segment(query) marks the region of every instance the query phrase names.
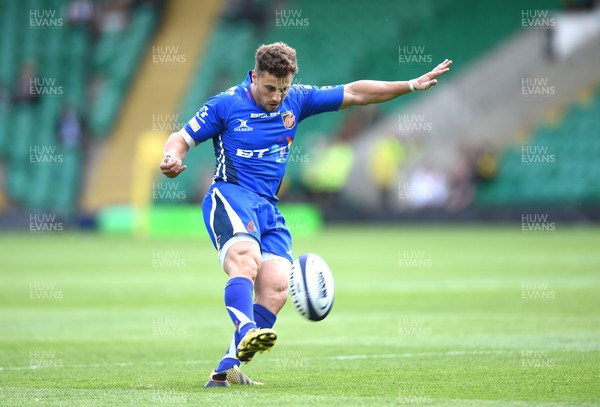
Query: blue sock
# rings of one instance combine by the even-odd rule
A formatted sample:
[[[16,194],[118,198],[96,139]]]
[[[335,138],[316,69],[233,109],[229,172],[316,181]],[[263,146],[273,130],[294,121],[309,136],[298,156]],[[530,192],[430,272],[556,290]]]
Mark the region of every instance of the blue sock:
[[[272,328],[276,321],[276,315],[274,314],[263,306],[255,303],[254,306],[254,319],[258,327],[263,328]]]
[[[257,327],[254,321],[253,304],[253,286],[252,281],[244,277],[236,277],[229,279],[225,287],[225,304],[228,312],[236,328],[231,342],[225,354],[216,369],[217,373],[230,369],[235,365],[239,366],[240,362],[237,358],[237,346],[249,329]]]
[[[242,339],[251,328],[256,328],[256,324],[254,320],[253,303],[253,283],[248,278],[242,277],[235,277],[228,280],[225,289],[225,305],[234,324]]]
[[[227,350],[225,354],[217,367],[215,371],[218,372],[222,372],[231,369],[235,365],[240,366],[241,362],[237,358],[237,346],[242,338],[237,330],[235,330],[232,341]]]
[[[235,365],[240,366],[241,362],[236,357],[237,351],[237,347],[242,337],[236,329],[232,341],[224,356],[220,362],[216,370],[218,372],[222,372],[231,368]],[[254,318],[258,327],[263,328],[272,328],[276,320],[276,315],[261,305],[259,304],[254,304]]]

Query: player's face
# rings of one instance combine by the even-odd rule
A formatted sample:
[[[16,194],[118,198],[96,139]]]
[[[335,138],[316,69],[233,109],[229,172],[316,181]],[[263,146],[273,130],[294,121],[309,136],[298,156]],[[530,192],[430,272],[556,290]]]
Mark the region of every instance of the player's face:
[[[252,91],[256,103],[266,111],[273,112],[277,110],[287,95],[288,91],[293,79],[293,74],[283,78],[279,78],[267,72],[263,72],[258,75],[255,70],[252,73],[252,78],[253,82]]]

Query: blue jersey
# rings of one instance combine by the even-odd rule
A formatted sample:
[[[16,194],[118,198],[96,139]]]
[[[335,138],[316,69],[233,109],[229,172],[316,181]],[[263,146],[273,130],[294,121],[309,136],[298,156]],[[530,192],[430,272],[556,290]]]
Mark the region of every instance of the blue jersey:
[[[288,155],[295,136],[298,123],[310,116],[324,112],[337,110],[342,103],[343,95],[343,86],[325,87],[321,88],[308,85],[291,85],[287,95],[276,112],[268,112],[256,104],[250,90],[251,70],[245,81],[238,85],[209,99],[191,120],[183,128],[197,144],[212,138],[216,163],[213,182],[225,182],[238,185],[263,197],[274,203],[278,200],[276,196],[286,170]]]

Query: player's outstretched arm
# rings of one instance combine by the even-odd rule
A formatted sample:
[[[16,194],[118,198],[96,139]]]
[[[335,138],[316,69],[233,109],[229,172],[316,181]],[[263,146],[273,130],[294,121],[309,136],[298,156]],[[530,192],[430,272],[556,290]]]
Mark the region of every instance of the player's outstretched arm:
[[[182,135],[178,132],[171,134],[165,143],[163,159],[160,164],[160,169],[164,175],[170,178],[175,178],[188,167],[182,164],[190,147]]]
[[[365,105],[385,102],[414,91],[425,91],[437,84],[437,77],[449,71],[452,61],[447,59],[431,71],[415,79],[408,81],[395,81],[389,82],[385,81],[363,80],[350,83],[344,86],[344,97],[339,109],[343,109],[355,105]]]

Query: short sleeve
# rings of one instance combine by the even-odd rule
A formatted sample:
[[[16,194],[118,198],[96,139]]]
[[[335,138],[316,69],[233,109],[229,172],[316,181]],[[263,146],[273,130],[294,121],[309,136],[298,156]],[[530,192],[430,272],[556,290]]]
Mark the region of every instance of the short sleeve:
[[[318,87],[307,85],[297,85],[297,88],[299,95],[301,110],[299,121],[301,121],[306,118],[320,113],[338,110],[343,100],[344,90],[344,85]]]
[[[226,106],[224,106],[225,102],[222,97],[216,96],[209,99],[199,110],[194,117],[191,118],[184,127],[185,130],[196,143],[201,143],[214,137],[221,133],[224,129],[225,114]]]

